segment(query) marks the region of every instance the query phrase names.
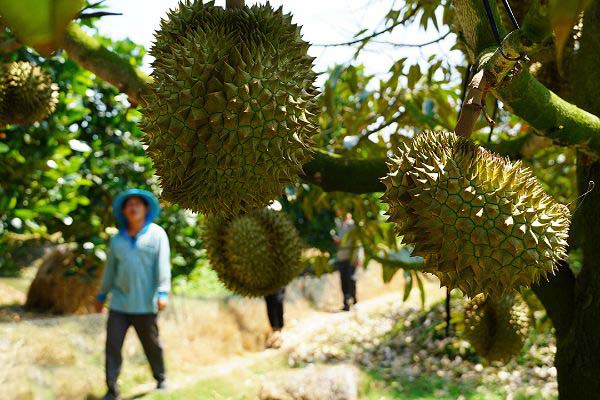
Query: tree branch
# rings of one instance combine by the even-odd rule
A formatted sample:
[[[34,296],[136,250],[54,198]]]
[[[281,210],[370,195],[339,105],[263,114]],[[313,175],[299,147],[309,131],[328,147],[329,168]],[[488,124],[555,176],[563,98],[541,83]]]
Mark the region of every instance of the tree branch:
[[[526,69],[509,81],[496,88],[493,92],[507,107],[511,111],[526,121],[542,136],[548,137],[560,145],[575,146],[588,153],[592,153],[596,156],[600,155],[600,118],[564,100],[548,89],[533,77]]]
[[[379,180],[389,172],[384,158],[370,159],[354,159],[332,154],[322,150],[316,149],[313,160],[303,166],[305,174],[302,177],[305,181],[319,186],[326,191],[339,191],[353,193],[357,194],[375,192],[381,192],[385,191],[385,185]]]
[[[117,54],[106,48],[96,39],[86,33],[79,25],[72,23],[67,29],[65,35],[63,44],[64,48],[72,59],[104,80],[114,85],[122,92],[127,94],[132,105],[136,105],[142,103],[142,96],[147,89],[147,84],[151,82],[152,78],[139,70]]]

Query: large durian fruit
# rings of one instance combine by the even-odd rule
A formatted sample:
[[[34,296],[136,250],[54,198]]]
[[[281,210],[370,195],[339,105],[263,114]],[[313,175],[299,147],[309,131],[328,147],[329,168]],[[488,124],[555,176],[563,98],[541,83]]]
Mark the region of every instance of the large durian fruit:
[[[546,194],[529,169],[522,167],[520,162],[512,162],[476,145],[468,139],[446,132],[423,132],[415,135],[411,143],[399,149],[389,162],[390,173],[382,179],[387,189],[382,199],[389,205],[388,218],[396,224],[398,234],[403,236],[403,241],[414,246],[413,255],[424,257],[423,270],[437,276],[443,285],[460,289],[470,297],[486,292],[499,297],[517,288],[537,282],[553,271],[555,262],[565,257],[570,214],[567,207],[558,203]]]
[[[58,88],[49,75],[39,67],[24,61],[17,61],[0,66],[0,105],[0,122],[7,124],[15,124],[28,125],[46,119],[55,109],[58,102]]]
[[[211,266],[228,289],[244,296],[262,296],[267,295],[286,285],[302,271],[301,255],[302,243],[297,231],[285,214],[268,209],[263,209],[229,219],[222,217],[211,217],[207,219],[203,238]]]
[[[529,314],[527,306],[519,296],[509,295],[498,299],[481,294],[472,299],[466,306],[464,312],[464,336],[478,355],[491,362],[496,361],[506,363],[513,357],[519,354],[529,333]]]
[[[142,128],[146,134],[147,152],[153,160],[163,188],[162,197],[190,209],[207,214],[230,216],[264,206],[281,194],[285,186],[296,179],[302,171],[302,165],[311,159],[311,137],[316,131],[314,73],[312,69],[314,58],[307,56],[308,45],[301,37],[299,26],[292,24],[290,15],[284,15],[281,9],[273,10],[270,5],[226,9],[199,1],[180,3],[178,9],[170,12],[157,33],[151,55],[155,57],[153,76],[154,82],[142,108],[143,119]]]

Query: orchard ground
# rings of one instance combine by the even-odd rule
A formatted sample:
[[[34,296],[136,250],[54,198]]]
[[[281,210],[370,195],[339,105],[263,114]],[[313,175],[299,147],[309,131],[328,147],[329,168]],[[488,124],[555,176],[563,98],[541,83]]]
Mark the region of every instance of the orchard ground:
[[[260,299],[244,299],[229,295],[195,298],[190,294],[174,297],[169,309],[161,318],[161,334],[165,345],[171,387],[168,393],[153,393],[150,373],[136,335],[129,334],[124,348],[125,360],[121,381],[122,387],[128,398],[177,399],[222,399],[291,398],[273,396],[273,385],[280,392],[288,390],[289,373],[310,372],[314,365],[340,365],[355,368],[359,399],[495,399],[508,398],[531,399],[556,397],[556,372],[552,364],[554,349],[551,332],[547,329],[531,337],[522,354],[506,366],[484,365],[465,343],[454,335],[444,337],[445,320],[442,303],[445,293],[434,280],[425,281],[426,305],[422,306],[418,290],[413,290],[406,301],[402,301],[402,280],[399,273],[389,285],[382,284],[380,265],[373,264],[360,274],[358,287],[361,304],[351,313],[337,313],[341,296],[337,272],[320,277],[299,277],[288,288],[286,302],[287,326],[281,350],[263,350],[268,328],[264,302]],[[26,271],[22,278],[3,278],[0,282],[0,295],[3,304],[0,327],[0,383],[7,399],[53,399],[98,398],[103,390],[103,348],[105,315],[93,315],[56,317],[23,313],[17,304],[22,303],[29,275]],[[462,300],[457,297],[453,300],[453,319],[459,331]],[[306,381],[302,390],[311,392],[310,382]]]

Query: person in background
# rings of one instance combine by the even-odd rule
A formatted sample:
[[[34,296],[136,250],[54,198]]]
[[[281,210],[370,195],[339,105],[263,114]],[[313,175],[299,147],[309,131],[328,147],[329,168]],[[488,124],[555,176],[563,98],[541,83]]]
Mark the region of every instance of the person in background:
[[[160,210],[159,202],[153,194],[145,190],[131,189],[118,195],[113,202],[113,212],[118,224],[119,232],[111,238],[104,272],[96,302],[96,310],[102,313],[108,294],[111,296],[106,330],[105,369],[108,391],[103,399],[112,400],[120,398],[117,383],[122,363],[121,349],[128,329],[132,325],[140,340],[156,381],[158,390],[166,387],[164,362],[157,324],[157,312],[166,309],[171,279],[169,241],[165,230],[153,222],[158,217]]]
[[[352,214],[341,209],[337,209],[337,214],[338,218],[336,221],[336,233],[334,237],[334,242],[338,246],[335,264],[340,273],[342,291],[343,293],[343,311],[349,311],[351,307],[357,303],[356,290],[356,269],[360,264],[360,248],[355,245],[355,241],[348,235],[355,229],[355,223],[352,217]]]
[[[269,295],[265,296],[268,318],[272,331],[266,343],[267,347],[273,348],[277,348],[281,347],[281,331],[284,326],[284,307],[285,287],[284,287]]]

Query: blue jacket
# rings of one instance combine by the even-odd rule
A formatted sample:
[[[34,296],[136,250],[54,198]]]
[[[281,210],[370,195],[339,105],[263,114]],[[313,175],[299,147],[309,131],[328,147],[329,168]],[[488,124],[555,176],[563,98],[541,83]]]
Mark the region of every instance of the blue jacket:
[[[113,211],[117,220],[121,226],[120,232],[111,238],[105,269],[97,298],[101,301],[105,301],[108,294],[111,294],[110,309],[126,313],[138,314],[157,313],[157,301],[159,297],[167,297],[170,290],[171,273],[170,268],[170,250],[168,236],[162,227],[150,222],[158,216],[159,207],[156,198],[149,192],[134,189],[123,193],[114,200]],[[127,197],[132,195],[141,196],[145,198],[149,206],[147,222],[143,229],[134,237],[130,236],[127,230],[123,225],[126,221],[121,213],[122,204]]]

